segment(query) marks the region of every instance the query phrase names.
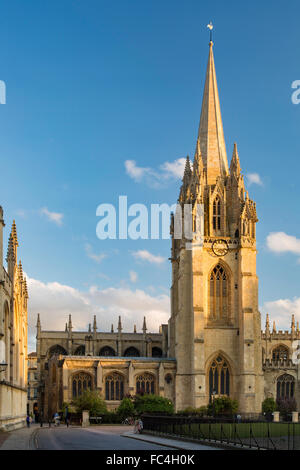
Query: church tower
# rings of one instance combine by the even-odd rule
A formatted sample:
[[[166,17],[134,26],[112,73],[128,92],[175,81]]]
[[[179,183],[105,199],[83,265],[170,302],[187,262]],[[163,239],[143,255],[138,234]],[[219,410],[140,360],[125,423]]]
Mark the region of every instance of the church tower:
[[[198,407],[206,405],[215,397],[226,395],[238,400],[240,412],[260,412],[263,398],[263,386],[261,332],[261,321],[258,309],[258,279],[256,273],[256,206],[246,193],[237,147],[235,143],[230,168],[227,158],[215,69],[212,40],[209,42],[209,53],[197,143],[192,167],[188,156],[186,163],[178,204],[184,215],[184,206],[189,207],[192,214],[193,235],[189,236],[184,232],[181,237],[176,236],[177,212],[171,222],[172,254],[171,317],[169,321],[169,356],[177,359],[176,392],[176,409],[181,410],[189,406]],[[200,206],[203,217],[196,217]],[[183,227],[188,223],[183,216]]]

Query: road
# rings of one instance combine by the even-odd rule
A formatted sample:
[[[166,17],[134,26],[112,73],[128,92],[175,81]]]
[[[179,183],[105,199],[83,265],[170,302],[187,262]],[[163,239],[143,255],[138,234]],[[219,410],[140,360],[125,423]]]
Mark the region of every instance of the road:
[[[44,428],[37,431],[35,442],[37,449],[44,450],[169,450],[173,450],[172,447],[168,447],[140,441],[128,438],[122,436],[123,433],[132,429],[131,427],[117,426],[101,426],[92,428],[67,428],[63,427],[59,428]]]

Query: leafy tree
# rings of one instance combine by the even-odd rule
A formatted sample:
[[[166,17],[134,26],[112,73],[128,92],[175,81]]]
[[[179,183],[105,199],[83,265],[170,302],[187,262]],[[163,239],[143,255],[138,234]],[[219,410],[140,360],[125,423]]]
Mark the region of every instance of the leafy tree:
[[[213,416],[228,415],[232,415],[238,412],[238,404],[237,400],[232,399],[229,397],[223,396],[225,397],[219,397],[214,399],[208,406],[208,414]]]
[[[180,415],[197,415],[206,416],[208,411],[207,407],[206,406],[202,406],[198,408],[188,407],[183,410],[178,411],[177,414]]]
[[[102,398],[97,391],[93,391],[87,390],[82,395],[78,397],[73,400],[73,404],[77,412],[79,413],[87,409],[90,413],[90,416],[98,416],[107,413],[107,409],[105,401]]]
[[[151,394],[146,394],[144,395],[136,395],[134,399],[134,408],[138,414],[156,412],[161,412],[169,414],[174,414],[174,406],[171,400],[163,397]]]
[[[268,414],[270,414],[276,411],[276,404],[275,400],[271,397],[267,398],[262,402],[262,412]]]
[[[134,405],[131,399],[127,397],[124,397],[122,401],[117,410],[117,414],[118,414],[121,420],[123,420],[129,417],[130,417],[134,416],[135,412]]]

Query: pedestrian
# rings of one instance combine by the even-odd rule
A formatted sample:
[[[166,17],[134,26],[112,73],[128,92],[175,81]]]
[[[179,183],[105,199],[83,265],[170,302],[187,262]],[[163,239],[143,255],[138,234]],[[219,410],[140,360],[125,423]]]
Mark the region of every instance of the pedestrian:
[[[27,428],[30,428],[30,417],[28,414],[26,418]]]

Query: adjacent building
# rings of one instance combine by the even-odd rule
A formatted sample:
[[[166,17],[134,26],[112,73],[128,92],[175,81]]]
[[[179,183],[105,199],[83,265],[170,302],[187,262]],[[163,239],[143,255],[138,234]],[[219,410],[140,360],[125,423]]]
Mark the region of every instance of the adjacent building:
[[[38,385],[39,385],[37,369],[37,356],[36,352],[31,352],[28,356],[27,360],[28,366],[27,364],[28,376],[27,374],[28,379],[27,392],[28,390],[27,401],[27,414],[34,418],[38,422],[38,404],[37,400],[38,396]]]
[[[3,229],[5,225],[3,218],[3,210],[0,206],[0,427],[8,430],[24,426],[26,417],[27,393],[27,307],[28,295],[26,279],[23,274],[21,261],[18,262],[17,254],[18,242],[16,224],[13,222],[8,244],[7,257],[6,256],[7,268],[3,264]]]

